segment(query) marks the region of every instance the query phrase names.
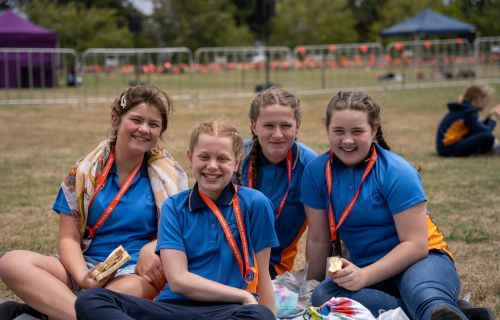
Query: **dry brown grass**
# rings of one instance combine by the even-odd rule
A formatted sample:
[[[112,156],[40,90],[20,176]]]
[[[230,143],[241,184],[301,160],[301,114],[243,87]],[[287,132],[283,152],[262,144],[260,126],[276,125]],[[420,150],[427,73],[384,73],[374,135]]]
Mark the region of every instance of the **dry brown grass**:
[[[434,150],[434,137],[437,124],[445,111],[444,103],[459,95],[461,88],[402,91],[373,94],[383,107],[383,126],[386,137],[393,150],[406,157],[410,162],[420,166],[425,189],[429,198],[429,205],[433,218],[445,233],[452,251],[455,255],[457,268],[462,280],[462,291],[471,293],[473,303],[480,305],[488,305],[500,312],[499,232],[500,196],[500,157],[472,157],[464,159],[443,159],[436,156]],[[108,134],[109,107],[105,105],[93,105],[81,110],[68,106],[0,106],[0,256],[11,249],[27,249],[49,254],[54,254],[58,218],[50,210],[62,178],[75,160],[90,150]],[[240,128],[244,136],[249,134],[247,115],[249,100],[204,101],[201,107],[191,108],[178,101],[169,129],[163,137],[164,144],[185,168],[185,150],[191,128],[202,119],[221,118],[230,120]],[[304,114],[299,138],[318,152],[325,150],[328,146],[323,125],[321,121],[329,96],[303,97]],[[304,251],[303,242],[296,263],[296,268],[304,267]],[[1,282],[0,297],[9,297],[13,294]]]

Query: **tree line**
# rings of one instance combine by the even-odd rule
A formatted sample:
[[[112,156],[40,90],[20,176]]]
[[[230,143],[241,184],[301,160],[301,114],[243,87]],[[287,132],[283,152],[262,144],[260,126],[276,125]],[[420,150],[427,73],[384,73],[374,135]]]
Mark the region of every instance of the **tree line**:
[[[478,36],[500,36],[500,25],[497,20],[500,13],[500,0],[344,0],[151,0],[154,9],[151,15],[145,15],[128,1],[118,0],[12,0],[0,3],[0,10],[13,5],[26,14],[28,19],[42,26],[57,32],[60,47],[74,48],[80,52],[88,48],[173,47],[187,47],[194,50],[200,47],[235,46],[252,46],[257,43],[294,47],[298,45],[339,43],[380,42],[379,31],[410,17],[426,7],[446,15],[476,25]]]

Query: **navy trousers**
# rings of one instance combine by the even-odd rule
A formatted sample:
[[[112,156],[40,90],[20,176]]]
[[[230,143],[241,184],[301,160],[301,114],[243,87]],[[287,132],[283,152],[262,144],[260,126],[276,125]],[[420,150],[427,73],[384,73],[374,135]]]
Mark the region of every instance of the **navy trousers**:
[[[491,132],[483,132],[468,137],[452,145],[447,147],[443,147],[442,150],[437,150],[441,156],[450,156],[461,157],[468,156],[475,153],[484,153],[490,151],[493,147],[495,139]]]
[[[229,303],[210,303],[194,301],[174,300],[153,301],[118,293],[102,288],[96,288],[82,291],[76,301],[75,306],[78,320],[122,320],[126,319],[169,320],[187,319],[194,320],[208,319],[213,320],[239,319],[246,320],[275,320],[273,313],[266,307],[258,304],[252,305],[245,305]]]

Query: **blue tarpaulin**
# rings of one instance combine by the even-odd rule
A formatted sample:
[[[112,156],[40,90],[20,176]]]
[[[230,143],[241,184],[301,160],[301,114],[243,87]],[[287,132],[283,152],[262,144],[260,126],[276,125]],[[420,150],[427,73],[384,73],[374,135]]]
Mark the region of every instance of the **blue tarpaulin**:
[[[446,34],[469,35],[474,34],[476,30],[475,26],[446,16],[438,13],[430,9],[425,9],[413,17],[381,31],[379,35],[383,37],[396,36],[420,36],[431,35]]]

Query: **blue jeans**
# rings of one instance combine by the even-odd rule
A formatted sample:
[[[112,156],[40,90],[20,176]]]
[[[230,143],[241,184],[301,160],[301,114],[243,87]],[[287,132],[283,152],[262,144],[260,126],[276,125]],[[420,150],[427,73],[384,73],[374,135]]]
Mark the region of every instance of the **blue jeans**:
[[[256,304],[252,305],[244,305],[232,303],[218,303],[200,302],[189,300],[171,300],[153,301],[118,293],[102,288],[95,288],[81,292],[76,301],[75,306],[78,320],[119,320],[134,319],[138,320],[142,319],[147,320],[174,320],[183,319],[200,320],[204,319],[217,320],[229,319],[254,320],[275,320],[273,313],[265,306]]]
[[[465,320],[467,320],[466,316],[460,311],[456,303],[460,292],[460,282],[453,262],[446,254],[429,252],[428,256],[416,262],[398,275],[378,283],[372,286],[355,291],[350,291],[337,285],[329,278],[325,279],[314,291],[312,297],[312,305],[320,306],[332,297],[346,297],[359,302],[367,308],[376,317],[383,311],[401,307],[411,320],[429,320],[433,309],[438,305],[446,305],[459,312]]]

